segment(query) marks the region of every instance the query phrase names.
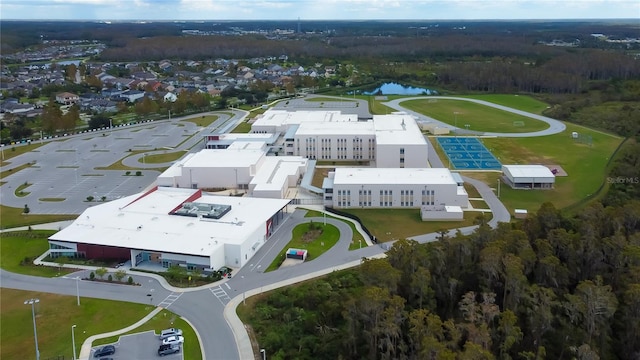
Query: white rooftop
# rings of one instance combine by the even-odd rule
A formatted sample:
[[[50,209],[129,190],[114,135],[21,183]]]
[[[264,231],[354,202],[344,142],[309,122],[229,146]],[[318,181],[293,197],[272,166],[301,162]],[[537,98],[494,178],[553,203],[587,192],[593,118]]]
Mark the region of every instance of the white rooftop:
[[[414,184],[449,184],[458,185],[447,168],[335,168],[334,184],[370,185],[379,184]]]
[[[266,154],[262,147],[256,148],[256,142],[242,142],[229,149],[204,149],[190,156],[182,161],[183,166],[189,168],[201,168],[205,167],[210,168],[220,167],[224,168],[229,167],[248,167],[257,163]],[[263,144],[259,142],[258,144]]]
[[[357,122],[312,122],[302,123],[296,131],[296,135],[356,135],[373,137],[375,131],[373,122],[369,121],[361,121]]]
[[[410,145],[421,144],[426,144],[426,141],[413,116],[406,114],[394,114],[390,115],[375,115],[373,118],[375,128],[376,142],[378,145],[387,144],[405,144]]]
[[[209,256],[225,244],[242,244],[251,234],[264,228],[267,220],[288,204],[289,200],[242,197],[232,197],[205,195],[199,190],[160,187],[146,194],[142,193],[88,208],[69,226],[51,236],[49,240],[67,241],[153,251],[204,256]],[[231,210],[219,219],[206,219],[168,214],[186,201],[201,203],[231,205]]]
[[[503,165],[503,169],[507,169],[513,178],[555,178],[555,177],[549,168],[543,165]]]
[[[343,114],[339,111],[299,111],[291,112],[284,110],[272,110],[267,111],[253,123],[253,126],[277,126],[301,124],[307,122],[341,122],[350,121],[357,122],[358,120],[356,114]]]
[[[280,156],[267,156],[261,166],[259,170],[251,181],[251,184],[255,184],[256,186],[253,191],[279,190],[283,188],[284,184],[287,183],[289,177],[298,174],[297,170],[300,169],[302,173],[307,165],[308,160],[304,157],[292,156],[278,157]]]

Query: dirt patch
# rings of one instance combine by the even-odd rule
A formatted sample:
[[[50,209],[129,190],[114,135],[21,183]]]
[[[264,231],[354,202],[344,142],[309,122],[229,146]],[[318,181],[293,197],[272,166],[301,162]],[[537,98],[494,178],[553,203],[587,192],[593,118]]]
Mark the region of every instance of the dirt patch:
[[[302,237],[302,241],[306,243],[309,243],[315,240],[322,235],[322,229],[313,229],[315,230],[310,230],[305,233]]]

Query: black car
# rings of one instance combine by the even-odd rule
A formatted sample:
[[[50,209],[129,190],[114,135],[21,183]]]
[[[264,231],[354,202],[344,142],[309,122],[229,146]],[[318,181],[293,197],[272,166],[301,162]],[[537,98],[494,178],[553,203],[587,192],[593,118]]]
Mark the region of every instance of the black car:
[[[94,358],[97,358],[102,357],[108,355],[112,355],[114,354],[116,350],[114,346],[112,345],[108,345],[96,350],[96,352],[94,354]]]
[[[167,355],[179,352],[180,350],[180,346],[178,345],[161,345],[158,350],[158,355],[161,356]]]

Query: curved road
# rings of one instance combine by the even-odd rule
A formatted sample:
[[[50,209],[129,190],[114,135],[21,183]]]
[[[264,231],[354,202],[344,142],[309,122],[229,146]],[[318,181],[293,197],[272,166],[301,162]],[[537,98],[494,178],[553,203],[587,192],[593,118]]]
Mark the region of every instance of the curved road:
[[[388,244],[369,246],[353,251],[348,250],[352,235],[351,228],[344,222],[331,218],[304,218],[304,211],[296,210],[284,221],[264,246],[255,254],[253,262],[234,273],[233,278],[196,289],[175,289],[153,278],[131,272],[142,286],[138,287],[81,281],[80,296],[119,300],[163,306],[189,320],[199,334],[206,359],[249,359],[255,356],[246,330],[235,314],[235,307],[247,296],[319,276],[334,270],[357,265],[361,259],[383,256]],[[339,228],[340,236],[339,242],[316,260],[266,273],[263,272],[291,238],[292,230],[296,225],[311,221],[326,222]],[[72,295],[76,293],[75,274],[61,278],[49,279],[15,274],[0,270],[0,281],[3,287]],[[508,108],[480,100],[450,97],[428,97],[434,98],[470,101],[531,117],[548,123],[550,127],[545,130],[531,133],[503,134],[483,133],[487,135],[523,137],[548,135],[563,131],[564,125],[556,120]],[[475,179],[464,178],[479,191],[492,211],[493,217],[489,223],[493,228],[500,222],[510,222],[510,214],[489,186]],[[402,101],[425,98],[417,97],[395,100],[384,104],[395,109],[413,114],[419,118],[426,117],[399,106]],[[422,243],[436,240],[436,233],[417,236],[411,238]],[[217,124],[218,128],[230,122],[242,120],[242,115],[236,113],[234,117],[219,120],[225,124]],[[466,234],[471,233],[477,226],[451,230],[451,234],[459,230]],[[433,165],[443,165],[434,159]],[[89,355],[83,353],[81,359]]]

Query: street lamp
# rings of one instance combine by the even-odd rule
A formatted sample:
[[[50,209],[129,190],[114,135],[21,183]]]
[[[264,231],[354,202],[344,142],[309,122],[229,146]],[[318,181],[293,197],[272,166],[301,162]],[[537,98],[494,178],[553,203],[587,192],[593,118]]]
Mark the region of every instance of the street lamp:
[[[456,111],[455,113],[454,111],[454,122],[456,129],[457,127],[457,115],[460,113]]]
[[[32,314],[34,333],[35,348],[36,354],[36,360],[40,360],[40,355],[38,347],[37,332],[36,328],[35,313],[35,303],[39,303],[39,299],[35,298],[31,298],[31,299],[25,301],[24,304],[27,305],[31,305],[32,309]]]
[[[501,183],[499,177],[497,180],[497,197],[500,198],[500,187]]]
[[[264,349],[260,349],[260,353],[262,354],[262,359],[265,360],[266,360],[266,350]]]
[[[77,306],[80,306],[80,302],[79,287],[79,283],[80,277],[76,277],[76,282],[77,298]]]
[[[74,331],[76,327],[75,323],[71,328],[72,340],[73,358],[73,360],[76,360],[76,355],[75,338]]]

